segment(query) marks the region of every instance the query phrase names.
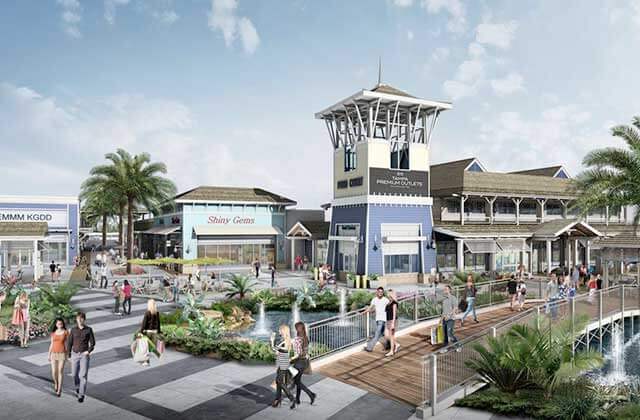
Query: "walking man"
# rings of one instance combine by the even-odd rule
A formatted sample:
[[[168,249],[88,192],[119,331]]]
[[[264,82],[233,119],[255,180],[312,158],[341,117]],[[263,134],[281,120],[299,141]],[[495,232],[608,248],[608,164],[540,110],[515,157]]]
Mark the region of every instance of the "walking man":
[[[86,319],[86,315],[82,312],[78,312],[76,316],[76,326],[71,330],[68,341],[68,355],[71,360],[72,375],[74,379],[75,388],[79,403],[83,402],[86,394],[87,382],[90,358],[90,354],[94,350],[95,344],[95,340],[93,330],[89,327],[85,325]]]
[[[446,346],[450,340],[453,344],[458,341],[454,334],[455,319],[454,319],[458,306],[458,301],[456,297],[451,294],[451,285],[446,285],[444,289],[444,297],[442,301],[442,322],[444,333],[444,345]]]
[[[260,266],[260,262],[258,258],[256,258],[253,264],[255,272],[255,278],[257,279],[259,278]]]
[[[50,266],[49,266],[51,274],[51,278],[52,282],[55,281],[55,275],[57,270],[56,266],[55,261],[52,260]]]
[[[108,285],[108,280],[107,276],[108,272],[106,263],[103,263],[100,269],[101,282],[100,280],[100,288],[102,288],[106,289]]]
[[[512,274],[507,284],[507,288],[509,296],[510,302],[510,310],[514,312],[514,305],[516,304],[517,294],[517,287],[518,283],[516,282],[515,275]]]
[[[378,287],[376,291],[376,296],[371,301],[370,305],[366,310],[367,314],[375,309],[376,330],[373,338],[366,344],[365,350],[369,352],[373,351],[373,350],[382,336],[383,338],[386,325],[386,306],[390,303],[389,299],[384,296],[384,291],[383,287]]]
[[[271,264],[269,268],[270,268],[271,280],[271,287],[272,289],[276,287],[276,268],[275,264]]]

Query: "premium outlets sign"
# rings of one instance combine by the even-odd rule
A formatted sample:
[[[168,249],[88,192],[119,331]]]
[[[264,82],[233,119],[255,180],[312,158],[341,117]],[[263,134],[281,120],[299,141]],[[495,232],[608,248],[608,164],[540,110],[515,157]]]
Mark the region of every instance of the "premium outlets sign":
[[[398,194],[420,196],[428,196],[428,181],[429,173],[426,171],[408,171],[378,168],[370,168],[370,175],[369,180],[370,190],[370,194]]]
[[[12,209],[0,208],[0,222],[46,222],[49,227],[67,227],[68,223],[68,219],[66,210],[30,209]]]

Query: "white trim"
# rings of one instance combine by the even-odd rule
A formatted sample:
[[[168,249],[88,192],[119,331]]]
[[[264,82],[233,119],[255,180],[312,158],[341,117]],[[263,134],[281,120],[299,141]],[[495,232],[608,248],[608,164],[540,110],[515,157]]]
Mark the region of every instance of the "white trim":
[[[330,235],[328,238],[328,240],[333,241],[341,241],[358,242],[359,240],[359,238],[355,236],[344,236]]]
[[[312,238],[313,236],[303,224],[301,221],[297,221],[286,234],[287,239],[291,239],[291,237],[294,237],[292,233],[296,228],[300,228],[307,234],[309,238]],[[295,238],[299,238],[301,237],[297,237]]]
[[[359,196],[336,198],[331,202],[331,207],[340,206],[360,205],[369,204],[407,205],[433,206],[433,197],[404,196],[392,195],[362,195]]]
[[[565,166],[560,166],[560,168],[554,173],[552,177],[555,178],[556,178],[559,172],[563,171],[569,180],[570,179],[572,178],[568,171],[563,167]]]
[[[470,167],[475,163],[477,163],[480,168],[481,168],[483,172],[488,172],[487,170],[481,162],[476,158],[474,158],[464,169],[465,172],[468,171],[469,167]]]
[[[600,236],[605,236],[605,235],[585,222],[581,221],[575,221],[571,223],[570,223],[560,230],[553,235],[554,236],[558,236],[577,225],[580,224],[587,228],[588,230],[592,231],[595,235]]]
[[[427,240],[425,236],[395,236],[391,237],[387,236],[388,237],[383,237],[383,241],[386,242],[415,242]]]
[[[4,195],[0,195],[0,203],[13,204],[40,204],[44,205],[51,204],[75,204],[79,205],[79,201],[78,197],[68,196],[26,196]]]
[[[436,232],[457,238],[463,238],[461,239],[472,238],[526,238],[524,239],[530,238],[534,235],[530,233],[497,234],[491,232],[468,234],[466,234],[438,227],[434,227],[433,230]]]
[[[195,232],[196,236],[273,236],[282,235],[282,233],[277,226],[265,225],[252,226],[240,225],[223,226],[217,225],[197,225],[192,228]]]
[[[295,202],[269,202],[247,201],[235,201],[213,200],[194,200],[178,199],[173,201],[176,203],[185,204],[192,204],[190,203],[199,204],[226,204],[249,205],[255,205],[276,206],[274,205],[289,206],[296,205]]]

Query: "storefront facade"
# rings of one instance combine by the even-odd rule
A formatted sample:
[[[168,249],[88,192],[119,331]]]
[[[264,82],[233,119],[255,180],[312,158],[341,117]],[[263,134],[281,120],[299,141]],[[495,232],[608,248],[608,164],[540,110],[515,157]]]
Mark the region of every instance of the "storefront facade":
[[[20,267],[36,267],[40,270],[42,264],[49,264],[51,260],[62,265],[72,265],[78,253],[79,203],[77,197],[17,196],[0,196],[0,223],[4,224],[0,237],[0,266],[4,269],[16,269]]]
[[[286,207],[296,203],[279,195],[258,188],[199,187],[178,195],[175,199],[176,211],[154,218],[145,230],[137,229],[141,250],[149,256],[157,255],[181,257],[188,260],[205,257],[221,258],[229,261],[229,265],[247,265],[258,259],[264,265],[271,263],[281,264],[285,263],[285,223]]]

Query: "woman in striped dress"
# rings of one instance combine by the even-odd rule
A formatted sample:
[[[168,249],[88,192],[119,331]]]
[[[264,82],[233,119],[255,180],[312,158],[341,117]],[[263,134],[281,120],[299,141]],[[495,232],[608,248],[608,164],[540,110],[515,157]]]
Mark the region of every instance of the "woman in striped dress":
[[[289,325],[280,325],[279,331],[282,341],[276,347],[275,342],[275,333],[272,333],[271,338],[271,345],[276,354],[276,364],[277,368],[276,375],[276,397],[272,404],[273,407],[279,407],[282,399],[282,392],[284,392],[291,402],[290,409],[294,409],[296,404],[295,400],[287,385],[290,381],[289,377],[290,375],[289,369],[290,365],[290,354],[292,346],[290,331]]]

